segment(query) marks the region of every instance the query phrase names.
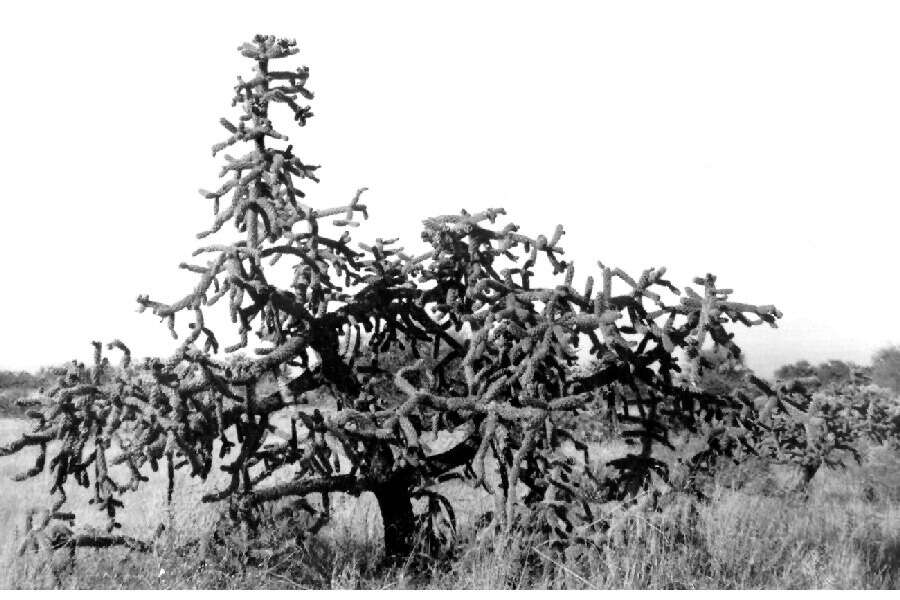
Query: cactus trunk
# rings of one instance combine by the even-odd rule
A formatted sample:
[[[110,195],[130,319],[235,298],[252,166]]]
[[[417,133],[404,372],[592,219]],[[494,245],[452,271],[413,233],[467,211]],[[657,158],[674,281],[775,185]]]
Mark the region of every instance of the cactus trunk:
[[[376,487],[373,491],[378,502],[384,526],[384,535],[385,555],[388,560],[408,557],[412,550],[415,524],[410,489],[405,478],[398,477],[391,479]]]

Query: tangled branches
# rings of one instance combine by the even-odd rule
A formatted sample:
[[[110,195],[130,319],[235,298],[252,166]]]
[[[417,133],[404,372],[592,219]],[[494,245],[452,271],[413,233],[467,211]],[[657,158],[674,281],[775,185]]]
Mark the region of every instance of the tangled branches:
[[[803,379],[795,379],[772,386],[760,382],[759,387],[765,392],[754,401],[760,410],[761,435],[757,436],[756,445],[757,452],[773,462],[798,466],[801,472],[800,488],[804,489],[821,467],[843,468],[847,457],[861,463],[860,442],[896,444],[900,437],[900,405],[888,390],[870,384],[862,378],[856,377],[849,381],[821,387],[816,376]]]
[[[147,481],[144,468],[166,464],[171,499],[177,470],[205,480],[218,459],[229,483],[203,497],[205,502],[227,502],[234,516],[252,524],[257,507],[280,500],[317,514],[316,529],[328,520],[331,494],[375,494],[383,515],[387,553],[408,554],[416,521],[412,499],[425,499],[426,513],[418,518],[437,539],[456,524],[452,506],[435,485],[453,478],[464,479],[496,496],[495,524],[506,527],[525,514],[557,543],[585,538],[596,521],[585,489],[588,482],[606,500],[633,498],[670,474],[658,451],[669,446],[675,426],[705,435],[709,443],[692,459],[697,468],[732,450],[725,438],[752,448],[749,436],[761,430],[760,412],[750,399],[705,393],[694,384],[706,366],[701,350],[711,345],[737,357],[730,324],[774,326],[781,314],[773,307],[734,302],[710,274],[682,292],[666,279],[664,268],[648,269],[637,278],[603,265],[576,290],[574,264],[564,259],[561,226],[549,236],[526,236],[512,223],[500,224],[503,209],[434,217],[423,222],[427,252],[412,255],[390,238],[352,246],[350,233],[368,213],[359,192],[346,204],[321,210],[303,203],[300,180],[316,181],[316,167],[303,163],[269,118],[272,103],[283,103],[302,127],[313,114],[298,99],[310,99],[307,69],[272,71],[270,62],[296,54],[295,42],[260,35],[239,50],[256,65],[250,79],[238,79],[233,104],[242,110],[236,121],[221,120],[230,137],[213,147],[213,155],[243,143],[250,147],[237,157],[226,154],[221,187],[200,193],[214,204],[214,223],[198,237],[222,236],[231,221],[240,239],[206,245],[193,253],[207,262],[180,265],[199,276],[193,291],[169,304],[140,295],[138,305],[163,319],[180,344],[169,359],[132,364],[127,348],[118,340],[109,345],[125,353],[121,368],[111,372],[98,343],[93,367],[73,367],[47,395],[45,410],[33,412],[36,429],[0,449],[4,456],[33,445],[42,448],[38,461],[23,479],[47,470],[54,474],[52,516],[59,514],[67,485],[94,486],[94,504],[107,516],[106,541],[131,544],[115,534],[124,497]],[[618,422],[633,451],[612,461],[604,480],[590,481],[587,435],[596,420],[609,417]],[[224,348],[208,324],[208,312],[223,305],[236,328],[237,342]],[[332,405],[309,410],[300,406],[311,392],[323,392]],[[576,370],[580,350],[592,356],[598,367],[587,375]],[[553,285],[537,286],[536,270],[550,269]],[[189,332],[179,339],[177,316],[190,318]],[[400,365],[385,364],[403,349],[411,359]],[[281,261],[290,273],[283,282],[272,267]],[[110,470],[124,466],[128,479],[118,481]],[[318,510],[305,499],[313,494],[322,498]],[[289,432],[278,425],[283,416],[291,417]],[[439,451],[435,441],[450,438],[453,442]],[[263,381],[276,381],[275,390],[264,391]]]

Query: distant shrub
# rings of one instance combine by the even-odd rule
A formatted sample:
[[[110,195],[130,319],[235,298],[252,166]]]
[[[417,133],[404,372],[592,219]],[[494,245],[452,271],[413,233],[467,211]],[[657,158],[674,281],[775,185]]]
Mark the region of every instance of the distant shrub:
[[[30,396],[40,389],[46,380],[42,376],[22,371],[5,371],[0,371],[0,418],[20,418],[25,416],[26,408],[18,402]]]
[[[808,385],[823,386],[834,384],[841,384],[850,382],[860,375],[866,376],[871,372],[869,368],[847,361],[832,359],[814,366],[806,360],[802,360],[778,368],[774,373],[775,379],[783,381],[788,381],[800,379],[808,379]],[[809,378],[815,378],[815,383]]]
[[[16,372],[4,370],[0,372],[0,390],[12,388],[18,388],[39,387],[40,383],[39,377],[33,374],[23,371]]]
[[[800,488],[805,488],[822,466],[834,468],[844,466],[848,457],[860,464],[864,442],[897,444],[900,439],[900,403],[891,391],[864,381],[822,385],[814,376],[776,384],[773,394],[759,397],[765,432],[760,438],[757,447],[759,453],[779,463],[797,465],[802,473]]]
[[[873,358],[872,363],[871,374],[873,382],[883,387],[890,389],[896,393],[900,394],[900,346],[894,346],[880,349]]]

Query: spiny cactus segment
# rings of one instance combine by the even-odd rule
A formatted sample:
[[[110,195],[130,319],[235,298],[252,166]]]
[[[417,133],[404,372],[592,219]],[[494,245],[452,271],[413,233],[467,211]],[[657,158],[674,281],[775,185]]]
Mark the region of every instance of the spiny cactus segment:
[[[212,147],[214,157],[230,149],[220,174],[225,183],[201,195],[213,201],[214,222],[199,238],[225,238],[229,221],[239,236],[202,246],[193,254],[204,262],[180,266],[198,275],[195,287],[171,304],[140,296],[138,305],[160,317],[180,343],[171,358],[134,363],[127,347],[117,339],[108,346],[125,354],[120,367],[111,368],[97,343],[93,366],[73,365],[46,394],[44,409],[31,411],[35,429],[0,449],[1,456],[38,446],[38,461],[20,479],[51,472],[51,507],[31,521],[24,546],[37,547],[45,537],[55,546],[146,544],[118,534],[118,516],[129,494],[148,482],[146,471],[166,462],[170,501],[179,470],[205,480],[218,460],[228,483],[205,494],[204,502],[227,502],[233,517],[252,524],[260,506],[277,501],[317,514],[314,529],[328,521],[332,494],[375,494],[384,519],[386,552],[401,555],[410,552],[417,520],[412,500],[425,499],[426,511],[417,521],[434,540],[445,542],[456,525],[453,509],[438,484],[457,477],[495,496],[494,524],[509,527],[524,515],[555,544],[589,539],[598,526],[595,501],[632,499],[670,476],[659,449],[672,446],[671,431],[688,429],[708,442],[690,459],[697,470],[742,447],[751,452],[770,429],[753,399],[704,393],[695,382],[706,367],[701,350],[710,344],[738,356],[729,325],[774,325],[781,314],[773,307],[734,302],[710,274],[682,293],[665,278],[665,269],[648,269],[637,278],[604,265],[576,289],[574,266],[561,248],[562,226],[549,235],[528,236],[503,220],[503,209],[434,217],[423,221],[424,254],[407,253],[394,238],[352,245],[350,233],[368,213],[359,190],[349,202],[328,209],[307,205],[299,183],[316,180],[317,167],[300,160],[288,138],[273,125],[273,104],[284,104],[300,127],[310,119],[307,67],[279,70],[271,65],[298,52],[295,42],[259,35],[238,50],[254,64],[254,72],[235,86],[236,120],[220,120],[229,137]],[[588,441],[599,420],[613,417],[633,450],[609,463],[604,478],[594,478]],[[69,485],[93,487],[95,506],[107,517],[105,531],[75,534],[73,518],[62,511]],[[222,306],[235,326],[236,341],[223,348],[224,332],[212,332],[208,312]],[[579,372],[579,349],[585,346],[598,368]],[[538,287],[535,272],[546,264],[554,275],[551,284]],[[304,402],[315,391],[329,403],[311,410]],[[179,333],[177,318],[188,320],[187,332]],[[398,355],[410,360],[390,365]]]

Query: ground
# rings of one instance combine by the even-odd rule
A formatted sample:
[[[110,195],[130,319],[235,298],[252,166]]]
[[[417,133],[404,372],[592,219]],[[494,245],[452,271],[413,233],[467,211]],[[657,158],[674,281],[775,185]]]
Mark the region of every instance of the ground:
[[[663,588],[896,588],[900,582],[900,458],[888,448],[870,448],[863,465],[841,472],[823,471],[815,478],[808,496],[787,492],[786,472],[748,468],[721,479],[708,503],[693,512],[675,504],[659,514],[620,519],[616,533],[602,551],[571,553],[563,563],[523,534],[474,536],[473,523],[492,501],[459,482],[446,484],[460,519],[460,541],[454,556],[428,563],[414,560],[386,567],[380,558],[381,523],[374,497],[338,497],[334,520],[316,536],[299,539],[283,520],[273,520],[254,543],[232,527],[217,527],[219,507],[200,503],[200,495],[216,482],[180,481],[172,508],[166,506],[164,473],[151,474],[151,483],[128,499],[122,519],[125,532],[148,538],[160,522],[168,526],[157,547],[146,555],[119,550],[79,550],[74,566],[60,553],[54,558],[15,554],[28,506],[41,505],[48,484],[44,475],[22,484],[4,483],[0,489],[0,587],[155,588]],[[5,479],[31,465],[35,450],[19,456],[0,459],[0,478]],[[80,516],[96,517],[86,489],[70,495],[68,506]],[[6,441],[28,426],[23,420],[0,420],[0,440]],[[215,529],[222,544],[209,543]]]

